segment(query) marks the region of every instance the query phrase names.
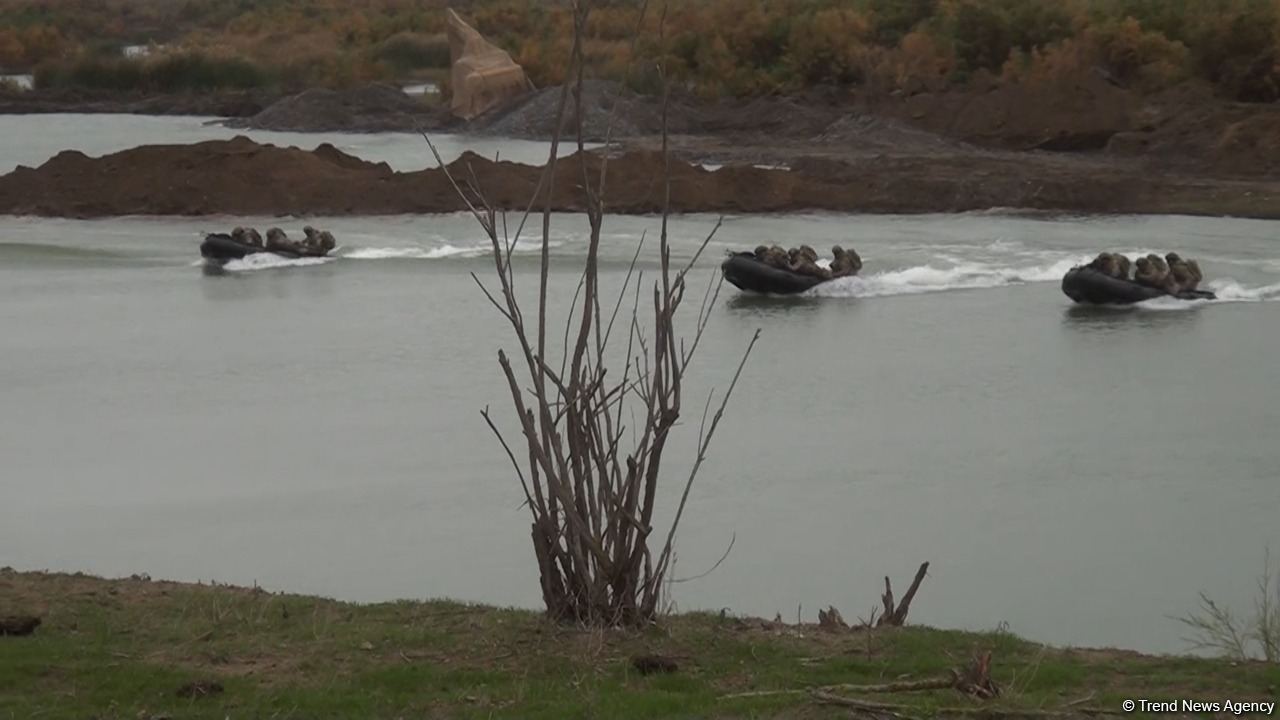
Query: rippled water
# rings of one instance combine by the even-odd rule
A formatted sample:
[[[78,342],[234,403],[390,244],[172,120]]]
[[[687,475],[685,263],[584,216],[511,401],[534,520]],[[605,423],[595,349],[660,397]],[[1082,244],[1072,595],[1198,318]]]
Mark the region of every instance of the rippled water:
[[[796,298],[751,297],[725,286],[688,385],[691,407],[726,380],[754,329],[763,334],[691,500],[675,575],[700,574],[734,541],[728,560],[710,576],[672,588],[677,605],[792,618],[834,603],[850,618],[874,607],[885,573],[905,584],[920,561],[934,563],[912,614],[918,622],[971,629],[998,626],[1047,642],[1185,650],[1174,616],[1193,609],[1201,589],[1246,611],[1266,546],[1280,551],[1280,364],[1280,223],[1172,217],[1088,219],[972,214],[912,217],[815,215],[728,217],[696,286],[706,281],[723,251],[767,242],[853,245],[867,261],[862,275]],[[468,275],[488,276],[493,267],[469,218],[454,216],[316,219],[340,239],[336,258],[319,261],[260,260],[232,263],[223,274],[205,274],[195,259],[200,233],[246,222],[243,218],[63,220],[0,217],[0,565],[228,581],[357,599],[444,596],[535,607],[539,600],[518,485],[478,414],[488,404],[504,417],[509,405],[494,356],[512,337]],[[1104,247],[1131,253],[1171,249],[1198,259],[1222,302],[1159,302],[1122,310],[1076,309],[1056,287],[1062,272]],[[567,303],[584,253],[585,221],[560,215],[555,221],[553,297]],[[608,217],[603,262],[606,286],[616,288],[642,231],[657,232],[655,218]],[[692,215],[674,220],[675,256],[687,258],[715,218]],[[671,459],[670,488],[678,485],[696,423],[689,421]],[[521,255],[521,287],[535,287],[535,256]],[[652,247],[641,256],[649,274],[656,268]]]

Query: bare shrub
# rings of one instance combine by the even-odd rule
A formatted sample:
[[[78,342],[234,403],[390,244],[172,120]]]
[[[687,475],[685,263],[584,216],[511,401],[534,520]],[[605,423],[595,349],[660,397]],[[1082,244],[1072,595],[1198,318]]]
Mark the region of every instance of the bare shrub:
[[[616,300],[601,298],[599,256],[608,161],[603,159],[596,174],[583,151],[581,99],[584,61],[584,33],[592,7],[588,0],[573,3],[574,33],[566,75],[571,78],[579,163],[570,171],[580,174],[590,238],[577,292],[569,305],[558,364],[550,356],[559,342],[548,322],[552,176],[558,170],[559,130],[553,135],[548,161],[531,203],[511,235],[506,216],[494,210],[474,176],[454,185],[490,241],[498,290],[494,293],[475,277],[487,298],[512,327],[517,346],[513,359],[502,349],[497,354],[524,441],[517,451],[506,439],[487,408],[482,413],[514,467],[532,517],[531,535],[546,611],[556,619],[595,625],[635,625],[653,621],[659,610],[664,578],[673,560],[674,540],[694,481],[736,382],[759,333],[754,335],[713,413],[713,392],[703,406],[695,456],[669,527],[655,538],[654,514],[668,441],[683,413],[684,379],[718,296],[719,283],[707,284],[691,338],[680,338],[674,322],[685,296],[689,274],[716,231],[709,234],[684,268],[672,269],[668,234],[669,170],[664,172],[665,198],[658,249],[659,270],[646,303],[650,310],[641,311],[642,279],[636,265],[644,244],[642,239]],[[517,297],[517,277],[511,261],[514,248],[536,202],[542,202],[538,305],[529,313]],[[571,85],[562,87],[555,128],[563,127]],[[664,91],[663,156],[667,168],[666,107]],[[630,297],[630,316],[618,315]]]
[[[1280,663],[1280,579],[1273,576],[1268,552],[1263,572],[1257,581],[1254,612],[1251,618],[1241,619],[1228,608],[1218,604],[1204,592],[1200,593],[1200,610],[1177,619],[1191,630],[1192,634],[1187,639],[1194,648],[1216,651],[1225,656],[1240,660],[1258,657],[1273,663]]]

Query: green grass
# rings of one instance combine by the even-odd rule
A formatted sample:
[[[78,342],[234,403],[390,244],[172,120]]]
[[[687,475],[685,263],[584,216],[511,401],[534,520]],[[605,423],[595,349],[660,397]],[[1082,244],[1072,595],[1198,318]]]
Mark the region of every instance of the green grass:
[[[674,616],[645,631],[588,631],[549,623],[537,613],[436,601],[361,605],[243,588],[0,571],[0,614],[39,614],[45,622],[31,638],[0,637],[0,718],[53,717],[57,718],[390,717],[508,718],[827,717],[833,709],[815,705],[806,693],[724,699],[733,693],[932,677],[964,664],[975,652],[993,652],[993,677],[1006,691],[992,706],[1004,709],[1053,709],[1092,695],[1087,705],[1115,710],[1123,698],[1273,699],[1280,681],[1280,666],[1180,657],[1151,657],[1125,651],[1052,649],[1003,633],[968,633],[919,627],[830,633],[815,628],[704,614]],[[949,690],[881,697],[883,701],[911,704],[921,717],[977,702]],[[676,657],[681,669],[670,675],[640,676],[629,661],[642,652]],[[225,692],[195,699],[178,697],[177,688],[194,681],[221,683]]]

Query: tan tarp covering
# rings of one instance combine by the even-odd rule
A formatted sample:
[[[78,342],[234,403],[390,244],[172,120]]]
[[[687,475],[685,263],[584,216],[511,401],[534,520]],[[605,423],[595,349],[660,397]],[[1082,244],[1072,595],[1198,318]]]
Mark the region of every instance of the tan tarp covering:
[[[507,52],[490,43],[464,21],[450,8],[447,12],[451,57],[452,113],[464,119],[471,119],[532,89],[532,85],[521,67],[515,63]]]

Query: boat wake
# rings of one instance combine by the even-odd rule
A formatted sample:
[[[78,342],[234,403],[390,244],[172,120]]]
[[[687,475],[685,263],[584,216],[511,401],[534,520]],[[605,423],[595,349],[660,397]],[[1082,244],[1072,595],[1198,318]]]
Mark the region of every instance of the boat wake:
[[[1230,278],[1225,278],[1205,283],[1203,287],[1212,291],[1217,295],[1216,299],[1192,300],[1181,300],[1170,297],[1164,297],[1137,303],[1136,307],[1149,310],[1166,311],[1177,311],[1191,309],[1206,305],[1230,303],[1251,303],[1280,301],[1280,283],[1256,287],[1248,287]]]
[[[817,297],[876,297],[974,289],[985,289],[1037,282],[1059,281],[1069,269],[1088,260],[1086,256],[1068,256],[1050,261],[1024,265],[1002,265],[997,263],[956,261],[947,268],[929,264],[835,280],[815,287],[805,294]]]
[[[492,250],[487,246],[462,247],[445,244],[437,247],[362,247],[346,250],[339,248],[337,252],[326,257],[286,258],[268,253],[259,253],[226,262],[220,269],[227,272],[244,272],[278,268],[316,266],[340,260],[437,260],[455,258],[472,258],[487,256]],[[540,252],[540,243],[519,243],[514,251],[516,255]],[[560,246],[562,242],[552,241],[549,245],[553,248]],[[196,261],[197,266],[204,261]]]
[[[228,272],[242,272],[291,267],[300,267],[320,265],[331,262],[336,258],[328,257],[287,258],[269,253],[258,253],[228,261],[221,266],[222,270]]]
[[[400,259],[433,260],[455,258],[470,258],[486,256],[492,252],[489,245],[461,247],[448,244],[432,248],[414,247],[367,247],[354,249],[339,255],[340,258],[358,260],[389,260]],[[513,249],[516,254],[539,252],[541,248],[541,242],[522,241]],[[551,241],[548,247],[555,248],[564,244],[559,241]]]

